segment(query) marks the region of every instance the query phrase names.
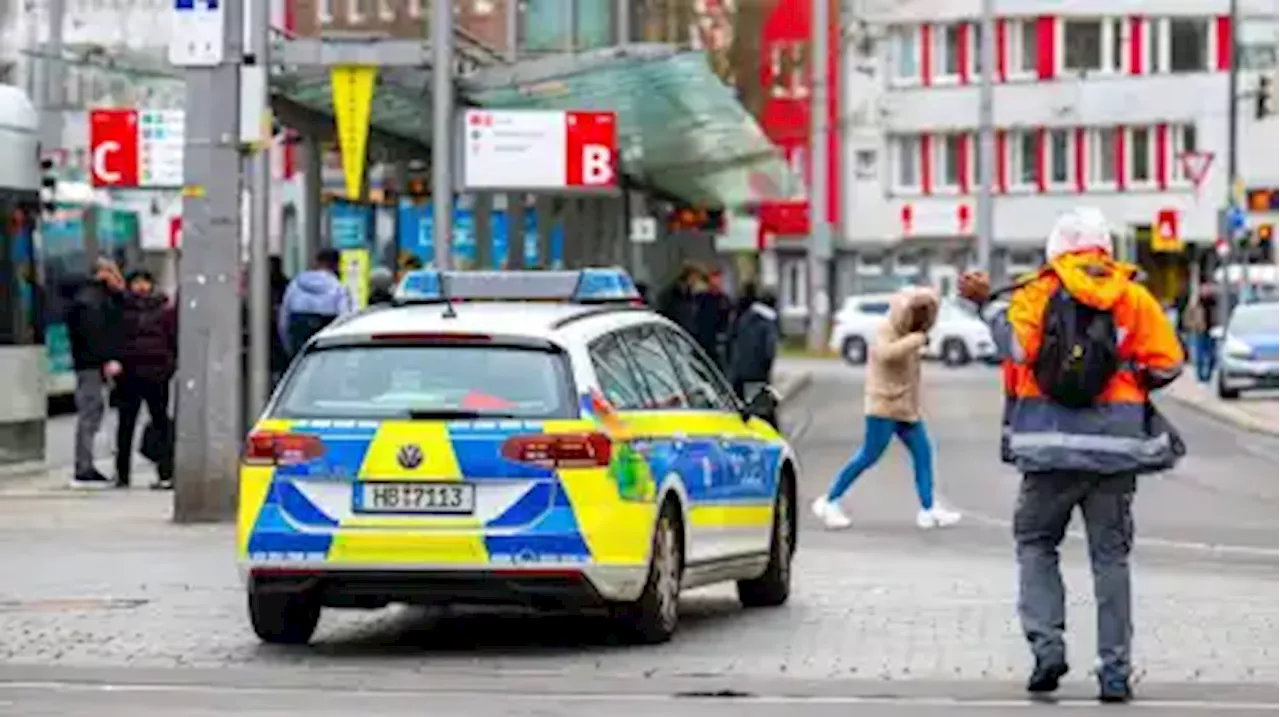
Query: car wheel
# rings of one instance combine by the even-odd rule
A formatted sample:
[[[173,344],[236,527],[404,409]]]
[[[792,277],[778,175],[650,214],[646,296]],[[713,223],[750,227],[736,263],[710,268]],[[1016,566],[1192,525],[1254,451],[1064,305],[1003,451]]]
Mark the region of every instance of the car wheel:
[[[861,365],[866,363],[867,359],[867,344],[861,337],[853,336],[845,339],[842,345],[841,354],[845,361],[852,365]]]
[[[259,591],[251,586],[248,591],[248,606],[252,627],[259,638],[266,643],[300,645],[309,642],[317,626],[321,612],[321,605],[314,595],[308,592]]]
[[[794,540],[794,496],[792,490],[785,485],[778,493],[774,514],[773,531],[768,564],[764,573],[759,578],[737,581],[738,598],[744,607],[767,607],[780,606],[788,600],[791,581],[791,564],[795,549]]]
[[[678,606],[683,564],[683,553],[679,514],[675,502],[667,499],[663,505],[654,531],[647,579],[639,600],[615,606],[613,611],[618,627],[631,642],[642,644],[658,644],[670,640],[676,630],[679,615]]]
[[[948,338],[943,343],[941,351],[942,357],[944,364],[950,367],[958,367],[966,365],[970,362],[970,357],[968,349],[962,340],[954,338]]]
[[[1224,385],[1221,373],[1219,373],[1216,383],[1217,387],[1217,393],[1220,398],[1226,400],[1234,400],[1240,398],[1240,391],[1237,389],[1233,389],[1229,388]]]

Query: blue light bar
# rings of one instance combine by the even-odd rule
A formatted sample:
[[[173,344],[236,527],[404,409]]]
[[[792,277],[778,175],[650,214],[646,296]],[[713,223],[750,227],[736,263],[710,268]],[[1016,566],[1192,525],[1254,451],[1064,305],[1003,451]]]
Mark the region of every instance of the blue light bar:
[[[437,303],[447,301],[550,301],[570,303],[589,303],[636,302],[642,299],[632,279],[624,270],[617,268],[589,268],[569,271],[456,271],[443,272],[432,269],[417,270],[405,274],[396,290],[395,299],[402,303]]]

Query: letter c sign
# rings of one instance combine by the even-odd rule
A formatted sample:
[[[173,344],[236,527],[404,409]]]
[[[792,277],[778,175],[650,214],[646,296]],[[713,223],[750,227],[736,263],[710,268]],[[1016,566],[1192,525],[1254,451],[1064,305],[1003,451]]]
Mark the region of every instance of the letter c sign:
[[[108,168],[108,155],[119,154],[122,148],[119,142],[112,140],[102,142],[93,149],[92,156],[92,171],[98,185],[114,185],[119,183],[123,177],[122,173]]]

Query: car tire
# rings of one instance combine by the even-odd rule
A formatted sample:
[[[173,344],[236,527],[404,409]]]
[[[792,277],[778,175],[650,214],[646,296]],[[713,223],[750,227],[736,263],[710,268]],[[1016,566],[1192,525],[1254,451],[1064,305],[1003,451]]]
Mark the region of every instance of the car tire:
[[[949,367],[960,367],[969,364],[971,360],[970,354],[966,345],[962,340],[955,338],[948,338],[943,341],[941,349],[941,355],[944,364]]]
[[[1237,389],[1232,389],[1225,386],[1223,382],[1221,374],[1219,374],[1216,383],[1217,393],[1220,399],[1227,400],[1237,400],[1240,396],[1240,391]]]
[[[684,558],[680,515],[675,501],[669,499],[663,502],[654,530],[647,579],[640,597],[634,601],[614,605],[612,612],[617,628],[628,642],[639,644],[659,644],[669,641],[676,631],[679,616],[678,605]]]
[[[251,586],[248,591],[248,609],[253,630],[262,641],[272,644],[303,645],[309,642],[317,627],[321,612],[321,605],[314,595],[308,592],[259,591]]]
[[[782,606],[789,598],[792,570],[791,564],[795,546],[795,501],[792,489],[784,484],[776,499],[769,561],[765,571],[759,578],[737,581],[737,591],[740,602],[746,608]]]
[[[863,338],[857,336],[853,336],[845,339],[841,347],[841,354],[843,359],[848,363],[852,365],[862,365],[866,363],[868,354],[867,343]]]

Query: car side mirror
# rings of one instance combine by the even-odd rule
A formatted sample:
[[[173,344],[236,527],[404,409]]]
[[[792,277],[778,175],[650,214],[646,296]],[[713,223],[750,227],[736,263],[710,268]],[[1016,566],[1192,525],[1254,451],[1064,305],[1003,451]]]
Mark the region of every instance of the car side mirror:
[[[1211,338],[1215,340],[1220,341],[1225,337],[1225,329],[1221,326],[1215,326],[1210,329],[1208,333]]]
[[[780,396],[773,387],[766,385],[750,398],[742,409],[742,417],[744,421],[748,421],[753,417],[761,418],[767,420],[772,420],[776,414],[780,403]]]

